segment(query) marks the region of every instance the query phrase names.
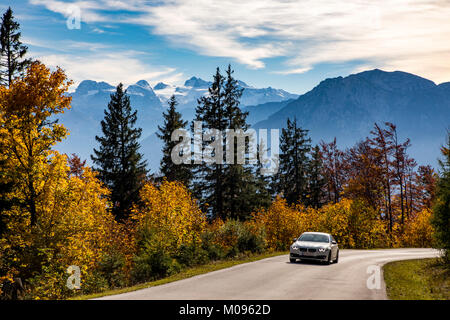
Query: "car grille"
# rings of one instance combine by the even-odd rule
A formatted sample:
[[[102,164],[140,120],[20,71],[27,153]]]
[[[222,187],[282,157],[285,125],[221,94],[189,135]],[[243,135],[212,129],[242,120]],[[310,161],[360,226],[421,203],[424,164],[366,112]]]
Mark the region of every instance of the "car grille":
[[[318,256],[313,256],[301,257],[303,260],[303,258],[308,259],[318,259],[322,260],[326,258],[326,256],[322,255]]]
[[[306,252],[307,250],[307,248],[300,248],[301,253],[302,252]]]
[[[316,252],[317,250],[318,249],[313,249],[309,248],[308,251],[309,252]]]

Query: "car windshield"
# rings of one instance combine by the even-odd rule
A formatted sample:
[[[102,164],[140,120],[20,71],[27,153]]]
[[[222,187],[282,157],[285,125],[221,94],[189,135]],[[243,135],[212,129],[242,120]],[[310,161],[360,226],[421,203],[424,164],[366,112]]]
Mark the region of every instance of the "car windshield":
[[[298,241],[302,241],[317,242],[322,242],[329,243],[329,238],[327,235],[319,234],[303,234],[299,237]]]

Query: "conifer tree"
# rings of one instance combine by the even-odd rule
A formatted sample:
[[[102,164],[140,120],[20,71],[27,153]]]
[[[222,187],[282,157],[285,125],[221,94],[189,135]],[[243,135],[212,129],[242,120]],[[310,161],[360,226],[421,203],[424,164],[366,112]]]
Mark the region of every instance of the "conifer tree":
[[[129,97],[123,89],[123,84],[118,84],[115,94],[111,94],[111,99],[105,112],[104,120],[101,121],[101,125],[103,136],[96,136],[96,140],[100,143],[99,149],[94,149],[94,155],[90,156],[96,166],[95,170],[99,171],[99,177],[109,188],[111,192],[112,211],[115,215],[117,220],[121,220],[127,217],[133,204],[137,202],[140,189],[147,175],[146,163],[139,152],[140,145],[138,141],[141,135],[142,129],[135,127],[137,116],[137,111],[132,110]]]
[[[198,163],[194,165],[194,180],[193,189],[196,196],[204,205],[208,204],[211,217],[229,218],[245,220],[255,208],[260,206],[257,182],[254,172],[254,165],[247,163],[237,163],[237,140],[227,141],[227,129],[245,131],[249,128],[246,122],[247,113],[242,111],[239,106],[243,89],[239,87],[238,82],[233,76],[233,71],[229,64],[225,77],[220,74],[218,67],[208,94],[199,99],[195,120],[202,123],[202,132],[205,133],[212,129],[221,130],[220,138],[229,146],[224,145],[220,146],[220,150],[214,150],[213,154],[219,158],[223,163]],[[224,163],[227,158],[233,159],[232,163]],[[233,151],[228,147],[233,146]],[[192,129],[195,135],[194,128],[193,124]]]
[[[441,167],[439,179],[438,178],[435,204],[433,210],[433,214],[432,223],[435,229],[435,237],[437,241],[437,247],[443,250],[444,256],[443,254],[444,260],[448,267],[450,267],[450,132],[447,132],[447,140],[446,145],[441,148],[443,158],[439,160],[440,167]]]
[[[277,191],[283,194],[284,197],[289,204],[294,204],[300,202],[305,203],[307,194],[308,187],[307,172],[309,164],[308,154],[311,148],[310,144],[311,140],[307,135],[308,131],[297,126],[297,121],[288,119],[287,122],[287,127],[282,129],[282,133],[280,141],[280,148],[279,179]]]
[[[256,184],[256,178],[252,171],[253,167],[248,164],[243,164],[237,163],[238,154],[237,139],[232,139],[235,141],[225,141],[229,146],[233,143],[233,163],[226,164],[224,168],[224,181],[223,185],[224,195],[224,206],[227,217],[237,219],[243,220],[247,219],[258,204]],[[225,117],[227,120],[227,128],[233,130],[239,130],[246,131],[249,127],[245,120],[248,115],[248,112],[244,112],[239,108],[240,100],[244,89],[238,87],[238,82],[233,76],[234,71],[231,69],[231,65],[228,65],[224,85],[224,97]],[[224,149],[225,155],[228,150]]]
[[[0,65],[0,84],[9,86],[14,78],[22,74],[31,63],[31,59],[24,59],[28,49],[20,40],[21,34],[19,30],[20,24],[14,20],[12,9],[8,8],[2,17],[0,31],[0,42],[1,46]]]
[[[323,205],[325,198],[325,191],[326,181],[324,177],[323,170],[323,164],[321,152],[319,146],[316,145],[312,150],[311,155],[311,159],[309,163],[309,167],[307,175],[308,179],[308,190],[307,205],[314,208],[319,208]]]
[[[199,199],[203,209],[208,208],[209,216],[225,218],[225,213],[223,205],[224,194],[223,187],[224,173],[223,162],[224,158],[219,156],[223,150],[215,150],[210,154],[217,157],[217,163],[206,163],[194,156],[194,160],[193,173],[195,182],[193,186],[194,195]],[[203,134],[211,129],[216,129],[224,133],[227,126],[227,122],[225,117],[224,94],[223,88],[224,78],[219,68],[217,68],[211,85],[208,90],[208,95],[205,95],[198,99],[198,104],[194,121],[196,121],[202,124],[201,132],[197,132],[193,122],[191,129],[194,135],[199,134]],[[206,146],[215,140],[211,137],[211,142],[206,143],[203,141],[199,151],[203,151]],[[223,139],[222,135],[219,139]]]
[[[168,100],[169,107],[163,115],[164,119],[164,123],[163,127],[158,126],[159,132],[157,135],[164,143],[163,152],[163,157],[160,163],[160,170],[163,176],[169,181],[178,181],[182,183],[186,186],[189,186],[193,174],[187,164],[175,164],[172,160],[171,153],[178,141],[172,141],[171,138],[173,132],[178,129],[185,129],[188,121],[183,121],[182,116],[179,112],[176,111],[176,105],[178,104],[174,95]]]

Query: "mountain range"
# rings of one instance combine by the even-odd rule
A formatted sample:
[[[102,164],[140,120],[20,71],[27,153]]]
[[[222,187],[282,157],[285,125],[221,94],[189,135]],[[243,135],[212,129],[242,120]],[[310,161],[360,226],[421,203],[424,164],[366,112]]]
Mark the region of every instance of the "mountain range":
[[[197,99],[208,93],[208,88],[212,83],[196,77],[191,77],[181,86],[176,86],[159,82],[152,88],[146,80],[141,80],[126,88],[132,106],[138,113],[137,126],[143,129],[141,145],[143,153],[148,161],[149,167],[154,173],[158,169],[161,153],[162,144],[155,134],[159,125],[163,123],[163,113],[167,105],[167,101],[171,95],[175,95],[178,103],[177,110],[182,113],[184,119],[190,121],[194,118]],[[59,116],[59,121],[69,129],[70,135],[62,142],[58,144],[57,149],[68,154],[75,153],[90,163],[90,156],[93,152],[93,148],[97,146],[94,135],[101,135],[100,122],[104,116],[104,111],[110,99],[110,95],[115,92],[116,88],[108,83],[89,80],[83,80],[71,95],[72,97],[71,109]],[[280,107],[286,101],[295,99],[299,96],[280,89],[269,88],[256,88],[248,85],[242,81],[238,81],[238,85],[243,91],[241,99],[241,106],[245,108],[250,105],[264,104],[268,102],[281,103]],[[262,120],[258,112],[257,120]]]
[[[249,112],[248,123],[254,128],[284,128],[287,118],[295,118],[302,127],[309,129],[314,144],[323,140],[330,142],[335,136],[341,149],[349,146],[369,135],[374,123],[392,122],[397,125],[400,139],[411,138],[410,154],[421,164],[436,165],[439,154],[439,146],[445,142],[445,134],[450,125],[450,82],[437,85],[431,81],[409,73],[399,71],[389,72],[376,69],[347,76],[327,79],[321,82],[309,92],[299,96],[280,89],[269,88],[255,88],[241,81],[237,82],[243,90],[240,107]],[[127,88],[132,107],[138,111],[137,126],[144,128],[141,142],[142,150],[152,172],[158,171],[162,144],[155,134],[158,125],[162,124],[162,114],[166,107],[168,98],[174,93],[179,103],[178,108],[184,119],[189,121],[193,119],[198,98],[206,94],[211,83],[197,77],[191,77],[181,87],[159,82],[152,88],[147,81],[141,80]],[[107,83],[86,80],[81,82],[72,94],[72,108],[59,117],[60,122],[70,129],[70,136],[56,147],[59,151],[70,154],[77,153],[81,158],[90,160],[89,156],[97,145],[94,136],[100,134],[100,124],[111,94],[115,91],[115,87]]]

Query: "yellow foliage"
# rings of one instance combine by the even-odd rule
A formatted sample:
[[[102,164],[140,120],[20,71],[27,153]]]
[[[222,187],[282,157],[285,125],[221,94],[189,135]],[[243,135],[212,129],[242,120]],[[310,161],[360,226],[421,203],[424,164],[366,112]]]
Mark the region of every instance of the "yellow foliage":
[[[199,243],[201,240],[200,235],[205,230],[206,222],[206,216],[199,208],[195,199],[192,198],[191,194],[183,184],[175,181],[165,181],[158,187],[151,183],[144,184],[140,194],[141,205],[133,207],[133,212],[132,219],[136,221],[136,231],[145,229],[150,230],[154,233],[155,239],[155,246],[162,248],[165,252],[172,253],[182,244]]]
[[[376,213],[370,207],[359,201],[344,199],[337,203],[327,205],[319,209],[305,208],[300,205],[294,206],[288,206],[285,200],[278,197],[267,210],[263,210],[253,214],[252,225],[264,227],[268,246],[274,249],[287,249],[293,238],[298,236],[304,232],[324,232],[332,234],[342,247],[353,248],[369,248],[379,246],[384,246],[386,241],[385,228],[385,223],[378,218]]]
[[[267,210],[263,210],[253,213],[252,219],[255,229],[258,225],[265,229],[267,245],[271,248],[276,249],[286,249],[289,244],[292,243],[292,239],[300,235],[305,229],[304,219],[302,219],[300,213],[295,208],[288,205],[285,199],[278,196]]]
[[[429,209],[425,208],[406,221],[403,235],[402,240],[403,246],[418,247],[431,247],[433,243],[433,234],[434,230],[431,223],[432,211]]]

